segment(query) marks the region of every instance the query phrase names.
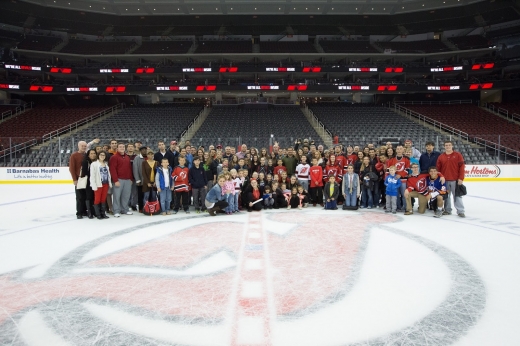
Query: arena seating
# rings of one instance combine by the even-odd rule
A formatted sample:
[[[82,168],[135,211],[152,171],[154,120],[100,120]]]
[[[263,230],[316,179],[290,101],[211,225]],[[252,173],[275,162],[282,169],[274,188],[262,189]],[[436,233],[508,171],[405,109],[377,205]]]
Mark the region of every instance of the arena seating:
[[[252,53],[252,45],[251,41],[245,41],[239,40],[241,41],[200,41],[197,48],[195,52],[196,54],[213,53]]]
[[[69,40],[68,44],[59,51],[62,53],[67,53],[87,55],[94,54],[123,54],[131,48],[137,44],[131,41],[97,41],[75,40]]]
[[[500,103],[489,103],[495,107],[495,109],[500,108],[506,109],[509,113],[509,115],[516,113],[519,118],[520,116],[520,102],[504,102]]]
[[[64,107],[38,107],[29,110],[18,116],[0,123],[0,143],[4,148],[8,148],[9,144],[14,145],[26,142],[30,140],[41,140],[42,136],[52,131],[85,118],[102,110],[105,107],[76,107],[72,108]]]
[[[401,42],[377,42],[376,44],[383,49],[390,49],[399,53],[433,53],[437,52],[450,51],[450,48],[445,45],[439,40],[421,40],[423,41]]]
[[[132,54],[186,54],[192,45],[192,41],[143,41],[140,47],[135,50]]]
[[[474,49],[483,48],[489,48],[490,44],[487,39],[482,36],[478,35],[470,35],[468,36],[452,37],[448,39],[451,42],[458,48],[462,50]]]
[[[308,106],[318,118],[332,134],[337,134],[341,143],[346,144],[363,146],[369,143],[380,145],[380,140],[386,143],[386,138],[398,138],[402,144],[407,139],[411,139],[415,147],[422,152],[426,141],[432,141],[440,144],[450,136],[441,135],[437,132],[399,115],[390,109],[369,104],[322,103]],[[468,163],[484,163],[492,160],[490,155],[456,139],[454,143],[456,149],[464,153]]]
[[[21,33],[8,30],[6,30],[0,29],[0,38],[7,39],[15,41],[20,39],[22,35]]]
[[[339,40],[322,40],[318,42],[326,53],[379,53],[370,43],[369,41],[340,40]]]
[[[466,104],[460,105],[436,105],[432,106],[418,105],[408,105],[405,107],[443,123],[466,132],[472,137],[477,137],[498,143],[498,139],[500,134],[500,144],[515,150],[520,150],[520,126],[512,123],[501,117],[491,113],[474,105]]]
[[[148,146],[157,152],[157,141],[162,140],[168,141],[167,146],[171,139],[178,138],[180,134],[193,120],[203,108],[201,104],[161,104],[159,105],[145,105],[126,108],[119,113],[97,123],[88,128],[75,133],[70,137],[64,137],[61,141],[60,146],[56,143],[41,148],[14,160],[10,165],[19,166],[59,166],[61,157],[61,166],[67,166],[71,153],[77,150],[76,143],[80,140],[90,141],[96,138],[100,138],[103,144],[108,144],[111,138],[123,141],[142,141],[144,146]]]
[[[22,41],[18,43],[17,47],[20,49],[23,49],[39,51],[49,51],[62,42],[62,38],[50,36],[30,35],[26,35]]]
[[[297,41],[293,42],[289,41],[280,41],[276,42],[260,42],[260,52],[263,53],[315,53],[317,52],[314,46],[311,42],[305,41]]]
[[[294,144],[294,140],[298,138],[306,138],[310,137],[317,142],[321,142],[320,138],[303,114],[299,107],[294,105],[286,106],[281,105],[262,108],[243,108],[239,106],[214,106],[208,117],[190,141],[196,145],[220,144],[224,146],[229,145],[236,147],[243,143],[259,148],[268,147],[270,135],[274,134],[274,138],[283,148]],[[237,140],[240,135],[240,142]]]

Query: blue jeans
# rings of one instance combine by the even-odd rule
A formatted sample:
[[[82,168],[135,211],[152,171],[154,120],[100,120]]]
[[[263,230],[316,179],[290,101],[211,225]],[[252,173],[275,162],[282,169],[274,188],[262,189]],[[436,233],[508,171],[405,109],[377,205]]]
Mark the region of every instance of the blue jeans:
[[[226,196],[226,200],[228,204],[228,205],[225,209],[226,212],[233,212],[235,209],[235,204],[234,206],[235,199],[235,195],[231,194],[230,194]]]
[[[309,180],[298,180],[298,183],[303,187],[305,191],[309,191]]]
[[[402,183],[398,192],[397,199],[397,209],[404,210],[406,210],[406,198],[404,197],[404,193],[407,187],[407,186],[406,182],[402,182]]]
[[[361,206],[362,208],[371,207],[372,207],[373,193],[371,192],[373,191],[368,188],[364,186],[362,186]]]
[[[240,191],[236,192],[235,191],[234,199],[234,203],[233,208],[234,210],[231,211],[237,211],[238,213],[239,209],[238,205],[239,197],[239,193]]]
[[[168,188],[165,189],[160,191],[159,194],[159,198],[162,212],[168,212],[170,211],[170,207],[172,194],[170,189]]]
[[[344,205],[348,207],[355,207],[357,204],[357,197],[356,192],[354,189],[351,194],[349,191],[346,192],[345,197],[345,203]]]

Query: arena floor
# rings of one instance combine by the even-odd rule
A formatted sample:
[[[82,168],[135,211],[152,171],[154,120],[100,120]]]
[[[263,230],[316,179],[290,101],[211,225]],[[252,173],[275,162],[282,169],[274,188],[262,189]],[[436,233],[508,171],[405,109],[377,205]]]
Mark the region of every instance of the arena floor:
[[[0,345],[284,345],[520,345],[520,222],[516,215],[519,211],[520,183],[467,182],[468,194],[464,199],[467,217],[463,219],[453,215],[435,219],[430,212],[410,216],[385,214],[379,209],[356,211],[325,211],[318,207],[301,210],[272,210],[234,215],[183,214],[150,217],[138,214],[105,220],[76,220],[73,187],[68,185],[2,185],[0,200]]]

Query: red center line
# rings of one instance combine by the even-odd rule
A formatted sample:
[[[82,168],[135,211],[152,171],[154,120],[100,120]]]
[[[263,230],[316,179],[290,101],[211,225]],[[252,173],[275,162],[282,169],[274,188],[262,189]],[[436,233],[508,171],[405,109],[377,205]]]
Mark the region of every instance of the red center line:
[[[239,264],[237,286],[235,300],[235,308],[233,313],[231,346],[259,345],[272,345],[271,336],[271,326],[274,310],[272,303],[272,291],[268,279],[268,262],[267,237],[262,225],[262,218],[260,213],[254,212],[248,215],[244,245],[242,249],[241,260]]]

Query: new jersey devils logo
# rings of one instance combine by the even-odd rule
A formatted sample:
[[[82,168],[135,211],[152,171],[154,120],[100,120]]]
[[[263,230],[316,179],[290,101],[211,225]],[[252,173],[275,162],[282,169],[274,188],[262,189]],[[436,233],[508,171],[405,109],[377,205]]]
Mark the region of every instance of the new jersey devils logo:
[[[395,164],[396,168],[396,172],[403,171],[405,167],[405,163],[400,161]]]
[[[1,295],[0,300],[0,343],[7,341],[6,336],[16,334],[16,320],[36,316],[26,312],[39,307],[57,306],[62,310],[80,304],[85,313],[100,318],[112,316],[111,324],[119,325],[122,330],[137,328],[139,323],[153,323],[155,328],[173,328],[188,338],[172,342],[180,344],[203,344],[196,341],[204,329],[211,334],[212,326],[225,324],[229,308],[229,299],[233,291],[233,281],[240,251],[257,251],[261,248],[243,241],[242,222],[214,222],[209,217],[186,220],[161,221],[124,230],[73,250],[50,268],[44,276],[36,280],[23,278],[23,273],[0,276]],[[332,298],[342,294],[345,282],[351,279],[353,266],[363,254],[369,225],[397,221],[394,215],[364,213],[315,215],[303,212],[265,214],[266,231],[265,241],[268,245],[274,310],[279,319],[288,316],[295,318],[309,314],[336,301]],[[55,321],[53,325],[57,333],[76,344],[87,342],[70,331],[65,321]],[[134,345],[146,344],[136,335],[129,332],[127,340],[119,344]],[[148,338],[172,341],[155,329],[154,333],[141,332]],[[227,344],[219,333],[210,345]],[[83,325],[83,334],[90,334],[93,338],[87,343],[94,344],[97,330],[86,332]],[[192,329],[180,327],[190,321],[200,327]],[[151,316],[143,320],[142,315]]]

